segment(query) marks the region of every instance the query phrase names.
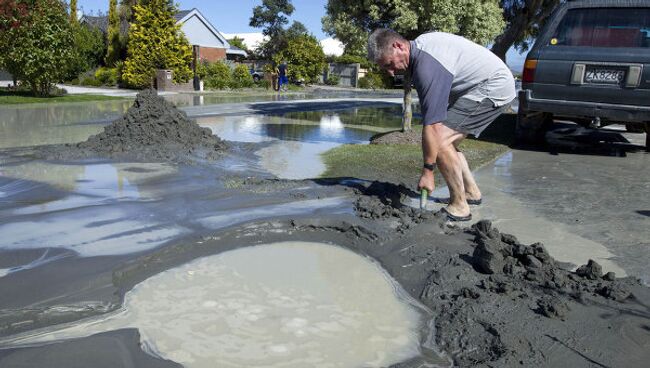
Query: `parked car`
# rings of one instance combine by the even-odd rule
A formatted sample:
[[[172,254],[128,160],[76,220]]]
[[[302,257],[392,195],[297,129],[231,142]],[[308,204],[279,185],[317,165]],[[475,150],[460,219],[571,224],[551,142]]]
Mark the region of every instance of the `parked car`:
[[[519,94],[519,106],[517,124],[517,136],[520,141],[539,141],[552,123],[554,118],[566,118],[584,126],[599,127],[614,123],[623,123],[630,129],[650,130],[650,3],[646,0],[587,0],[565,2],[554,12],[526,58],[522,76],[522,88]],[[648,149],[648,138],[650,134],[646,133],[646,149]]]
[[[251,68],[250,71],[252,77],[254,81],[255,82],[257,83],[258,82],[264,78],[264,71],[262,70],[255,70]]]

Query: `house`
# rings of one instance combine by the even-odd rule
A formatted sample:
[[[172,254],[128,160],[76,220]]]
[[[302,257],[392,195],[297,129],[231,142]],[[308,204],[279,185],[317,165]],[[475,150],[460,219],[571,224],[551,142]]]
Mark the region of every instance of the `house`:
[[[202,15],[199,10],[195,8],[190,10],[181,10],[175,16],[177,24],[181,24],[181,28],[185,34],[189,42],[194,48],[195,56],[199,59],[206,60],[212,62],[225,59],[232,60],[248,57],[245,51],[230,45],[222,34]]]
[[[230,45],[227,40],[203,15],[198,9],[194,8],[190,10],[181,10],[175,15],[176,23],[181,25],[181,28],[189,42],[193,47],[194,56],[196,60],[204,60],[212,62],[222,60],[239,60],[248,56],[245,51]],[[97,17],[84,15],[80,18],[80,23],[84,23],[99,29],[106,34],[108,27],[108,16]],[[121,31],[126,34],[127,24],[121,24]]]

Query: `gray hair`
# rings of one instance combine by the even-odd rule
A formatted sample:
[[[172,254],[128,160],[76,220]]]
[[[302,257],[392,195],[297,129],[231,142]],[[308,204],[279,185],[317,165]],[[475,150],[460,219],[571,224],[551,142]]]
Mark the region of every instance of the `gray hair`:
[[[395,41],[407,42],[407,40],[398,33],[390,29],[380,28],[373,31],[369,37],[367,46],[368,58],[371,61],[376,62],[384,56],[389,51],[392,44]]]

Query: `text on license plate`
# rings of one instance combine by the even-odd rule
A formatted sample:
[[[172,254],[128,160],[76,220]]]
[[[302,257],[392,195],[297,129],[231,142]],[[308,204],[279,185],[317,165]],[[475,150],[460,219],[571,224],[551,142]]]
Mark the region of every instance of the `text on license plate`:
[[[590,83],[612,83],[616,84],[622,82],[625,74],[624,70],[593,68],[595,69],[587,69],[585,76],[585,82]]]

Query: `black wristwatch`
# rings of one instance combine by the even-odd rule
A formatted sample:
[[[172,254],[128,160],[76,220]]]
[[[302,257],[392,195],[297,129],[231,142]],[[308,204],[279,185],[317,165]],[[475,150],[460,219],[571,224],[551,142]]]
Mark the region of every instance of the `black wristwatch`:
[[[424,163],[423,166],[423,168],[427,169],[431,171],[434,171],[435,167],[436,169],[436,165],[435,163],[431,164]]]

